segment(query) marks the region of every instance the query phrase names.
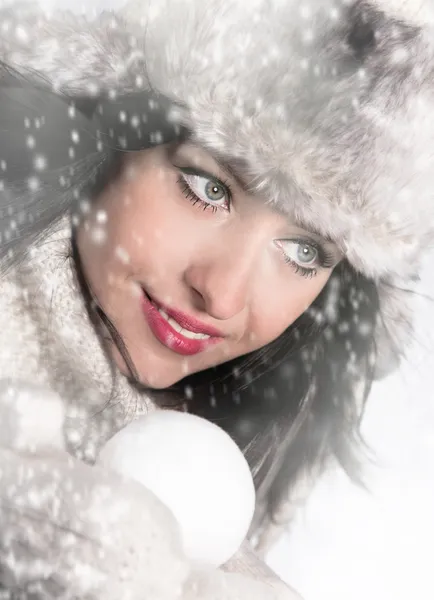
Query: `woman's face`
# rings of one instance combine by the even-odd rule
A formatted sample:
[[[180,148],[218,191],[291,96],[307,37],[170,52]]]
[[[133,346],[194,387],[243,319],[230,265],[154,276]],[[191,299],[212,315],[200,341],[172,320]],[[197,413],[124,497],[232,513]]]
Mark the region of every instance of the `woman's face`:
[[[79,229],[77,243],[85,275],[98,304],[111,321],[124,343],[142,383],[154,388],[168,387],[186,376],[261,348],[281,335],[309,306],[325,285],[340,257],[336,246],[292,225],[286,217],[251,195],[205,151],[191,144],[184,144],[175,148],[165,146],[133,155],[120,177],[106,189],[93,205]],[[120,369],[128,375],[128,369],[115,344],[109,341],[111,352]]]

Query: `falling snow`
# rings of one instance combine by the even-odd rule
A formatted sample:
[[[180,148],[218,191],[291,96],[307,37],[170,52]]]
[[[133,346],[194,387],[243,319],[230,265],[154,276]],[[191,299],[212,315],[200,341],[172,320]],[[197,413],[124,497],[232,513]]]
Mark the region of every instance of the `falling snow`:
[[[129,32],[124,21],[109,15],[97,27],[71,16],[67,25],[19,12],[1,20],[1,58],[26,71],[26,82],[40,69],[37,101],[12,102],[5,96],[2,106],[11,135],[0,158],[0,258],[5,261],[0,308],[3,345],[0,349],[0,490],[11,511],[0,507],[0,600],[3,581],[35,598],[73,597],[174,599],[205,600],[214,597],[278,598],[268,586],[210,571],[197,572],[182,556],[175,525],[150,494],[91,466],[102,443],[136,414],[156,408],[152,401],[112,369],[93,329],[72,269],[69,222],[59,237],[40,237],[38,229],[70,208],[72,225],[83,224],[95,245],[104,247],[109,238],[108,213],[102,209],[92,212],[93,193],[117,156],[175,139],[187,123],[194,140],[241,165],[251,180],[251,188],[290,217],[314,226],[317,235],[334,240],[345,260],[337,266],[321,295],[285,335],[258,354],[230,367],[221,382],[182,386],[183,406],[217,420],[245,447],[263,444],[257,470],[293,433],[289,426],[305,399],[310,418],[294,434],[298,444],[308,430],[313,447],[286,456],[298,474],[315,467],[309,461],[334,457],[346,465],[347,433],[359,423],[367,372],[375,365],[374,340],[385,371],[394,364],[395,336],[400,346],[407,345],[408,300],[404,290],[416,272],[418,258],[433,241],[432,162],[433,125],[431,100],[415,101],[418,85],[430,85],[432,60],[431,33],[415,45],[414,23],[420,24],[418,13],[406,15],[401,2],[378,0],[386,12],[370,23],[369,5],[363,15],[348,11],[349,1],[326,0],[322,3],[254,0],[249,11],[241,0],[231,0],[234,12],[204,11],[200,23],[176,21],[195,3],[180,4],[179,15],[166,14],[156,1],[147,18],[137,14]],[[158,88],[178,101],[179,123],[170,119],[162,97],[148,92]],[[142,35],[132,34],[139,22],[145,23],[151,55],[144,57]],[[100,103],[96,112],[68,100],[69,95]],[[126,249],[118,245],[113,252],[122,266],[133,263]],[[30,385],[1,387],[5,376],[32,381]],[[131,237],[145,254],[149,249],[149,240],[132,232]],[[291,278],[291,293],[312,281]],[[12,258],[21,258],[23,250],[29,250],[19,271]],[[120,278],[106,272],[108,283],[115,289]],[[181,371],[188,376],[193,362],[184,361]],[[164,227],[154,238],[161,246],[165,239]],[[254,331],[244,338],[253,345],[258,339]],[[160,26],[169,32],[161,48]],[[119,202],[133,203],[126,194]],[[375,318],[379,309],[386,322]],[[274,27],[263,27],[272,18]]]

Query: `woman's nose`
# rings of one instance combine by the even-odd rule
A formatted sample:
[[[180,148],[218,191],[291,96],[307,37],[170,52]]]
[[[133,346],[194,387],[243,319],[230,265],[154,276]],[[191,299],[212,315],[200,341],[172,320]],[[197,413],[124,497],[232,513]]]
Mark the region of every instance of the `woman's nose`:
[[[185,281],[195,295],[197,300],[200,304],[199,308],[203,310],[216,319],[227,320],[241,313],[249,303],[255,274],[255,253],[245,247],[238,252],[224,248],[219,252],[195,260],[185,271]]]

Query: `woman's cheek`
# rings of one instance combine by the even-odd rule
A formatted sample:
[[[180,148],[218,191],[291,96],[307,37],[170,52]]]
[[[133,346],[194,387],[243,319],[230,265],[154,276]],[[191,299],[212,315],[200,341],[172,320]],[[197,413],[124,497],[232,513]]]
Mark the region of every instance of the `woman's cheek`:
[[[254,323],[252,330],[256,348],[269,343],[277,338],[307,310],[317,296],[324,284],[316,281],[317,285],[308,285],[313,282],[304,280],[301,282],[296,281],[290,279],[290,285],[286,282],[275,283],[272,287],[264,286],[263,290],[268,292],[257,301],[257,309],[252,314],[252,323]]]

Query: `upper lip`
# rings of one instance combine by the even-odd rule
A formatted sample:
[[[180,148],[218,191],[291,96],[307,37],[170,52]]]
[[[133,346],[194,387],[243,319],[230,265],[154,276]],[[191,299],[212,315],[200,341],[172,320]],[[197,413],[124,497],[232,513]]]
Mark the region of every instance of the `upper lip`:
[[[180,311],[167,306],[149,294],[144,290],[146,294],[152,302],[160,308],[170,317],[176,321],[184,328],[194,333],[199,333],[208,335],[212,337],[225,337],[222,333],[216,329],[203,323],[197,319],[186,314]]]

